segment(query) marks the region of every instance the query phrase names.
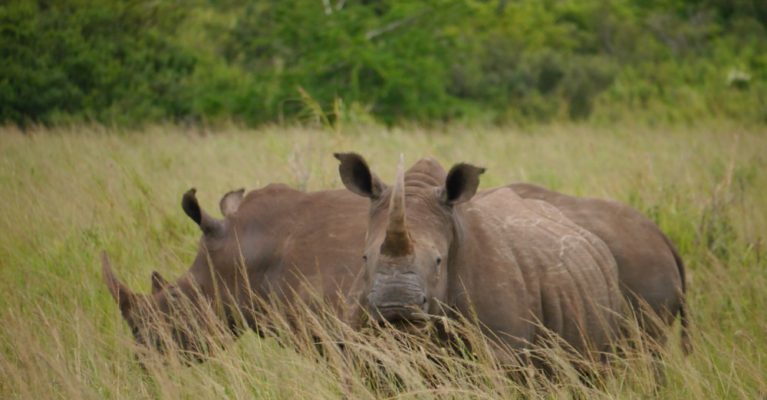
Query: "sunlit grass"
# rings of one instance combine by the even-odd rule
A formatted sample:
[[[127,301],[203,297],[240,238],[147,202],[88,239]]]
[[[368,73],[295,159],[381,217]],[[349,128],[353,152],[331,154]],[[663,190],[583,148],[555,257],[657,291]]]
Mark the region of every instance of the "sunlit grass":
[[[416,129],[348,128],[342,133],[302,128],[224,129],[210,134],[176,127],[154,127],[141,132],[115,132],[101,127],[80,127],[22,134],[12,129],[0,130],[0,377],[0,398],[317,398],[401,396],[409,398],[489,398],[513,396],[553,397],[585,395],[589,398],[637,398],[653,394],[652,373],[643,359],[617,360],[599,385],[586,386],[576,378],[548,384],[514,382],[482,354],[466,358],[448,357],[438,365],[430,361],[439,350],[426,342],[407,350],[388,337],[361,336],[349,346],[352,355],[330,354],[323,358],[310,346],[278,346],[279,338],[260,339],[251,332],[204,364],[189,367],[150,358],[145,372],[134,359],[131,335],[101,280],[98,251],[107,249],[120,276],[134,289],[148,293],[153,268],[172,278],[192,264],[199,230],[180,210],[181,194],[196,186],[201,204],[212,211],[224,192],[241,187],[252,189],[276,181],[311,190],[341,186],[333,151],[352,150],[363,154],[384,180],[391,181],[400,151],[410,164],[422,156],[434,156],[446,166],[463,160],[487,167],[481,186],[490,187],[516,181],[530,181],[572,194],[613,198],[631,204],[658,222],[680,249],[688,268],[689,300],[693,321],[694,354],[685,358],[678,347],[678,332],[672,335],[665,360],[668,381],[658,395],[663,398],[758,398],[767,395],[767,245],[767,131],[744,130],[731,126],[691,129],[543,127],[533,131],[450,127],[444,132]],[[400,377],[375,384],[362,381],[364,369],[344,369],[375,358]]]

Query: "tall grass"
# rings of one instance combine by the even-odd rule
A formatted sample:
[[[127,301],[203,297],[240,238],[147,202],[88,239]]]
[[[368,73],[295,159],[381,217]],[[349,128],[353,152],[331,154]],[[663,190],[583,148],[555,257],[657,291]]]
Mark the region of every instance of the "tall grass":
[[[265,128],[256,132],[234,128],[208,133],[159,126],[140,132],[118,132],[100,127],[77,127],[21,133],[7,127],[0,134],[0,398],[371,398],[392,396],[410,398],[582,397],[597,398],[758,398],[767,395],[767,263],[765,256],[767,216],[767,131],[728,126],[662,129],[622,127],[592,129],[582,126],[559,126],[530,131],[449,127],[446,132],[345,127],[346,132],[296,128]],[[347,350],[319,352],[304,339],[282,328],[281,334],[263,339],[250,332],[212,355],[206,363],[186,366],[177,359],[145,355],[141,369],[131,335],[101,279],[98,252],[106,248],[118,273],[134,290],[148,292],[153,268],[170,277],[181,275],[195,256],[199,229],[185,217],[179,205],[182,192],[196,186],[201,204],[212,209],[222,194],[236,187],[256,188],[275,180],[311,190],[340,186],[332,151],[351,150],[362,152],[384,179],[391,180],[399,152],[405,152],[408,164],[423,156],[434,156],[446,165],[463,160],[488,167],[481,184],[490,187],[516,181],[531,181],[572,194],[605,197],[628,202],[655,220],[678,246],[688,267],[689,304],[693,319],[694,354],[684,358],[674,333],[664,356],[667,384],[656,390],[649,360],[640,353],[616,360],[595,384],[586,384],[565,364],[558,380],[513,380],[493,360],[479,336],[472,336],[478,345],[462,357],[417,336],[348,332]]]

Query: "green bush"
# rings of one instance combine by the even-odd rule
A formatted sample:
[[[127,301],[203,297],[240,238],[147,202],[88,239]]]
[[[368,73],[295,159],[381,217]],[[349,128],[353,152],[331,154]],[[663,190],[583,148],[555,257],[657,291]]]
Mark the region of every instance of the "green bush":
[[[244,4],[228,1],[194,1],[180,4],[144,0],[120,1],[64,0],[50,3],[15,0],[0,6],[0,121],[19,123],[88,120],[124,124],[163,120],[201,122],[235,119],[252,125],[278,121],[302,120],[308,111],[301,90],[322,110],[331,110],[339,104],[354,105],[384,123],[448,121],[457,119],[508,122],[542,122],[556,120],[620,120],[628,117],[658,121],[683,122],[711,118],[727,118],[760,123],[767,121],[767,6],[756,0],[686,2],[679,0],[629,0],[625,2],[529,0],[508,1],[438,0],[407,2],[388,0],[266,1]]]
[[[138,1],[110,1],[67,0],[52,2],[12,1],[0,7],[0,47],[2,51],[0,98],[0,119],[22,123],[35,122],[55,122],[57,116],[66,115],[87,119],[122,122],[150,119],[172,118],[188,114],[187,78],[194,70],[197,55],[173,41],[172,31],[183,19],[183,15],[169,6],[154,2]]]

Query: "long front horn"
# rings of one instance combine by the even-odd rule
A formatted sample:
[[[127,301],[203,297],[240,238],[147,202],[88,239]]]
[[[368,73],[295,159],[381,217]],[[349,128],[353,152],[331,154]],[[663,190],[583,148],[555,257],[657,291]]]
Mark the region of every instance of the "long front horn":
[[[412,246],[406,224],[405,198],[404,183],[404,157],[401,153],[397,173],[396,180],[392,191],[389,208],[389,219],[387,227],[385,239],[381,247],[381,252],[385,254],[396,256],[406,255],[412,253]]]
[[[102,268],[103,278],[112,296],[118,304],[123,316],[127,318],[129,314],[131,307],[135,304],[137,295],[135,294],[114,275],[109,259],[105,251],[101,251]]]

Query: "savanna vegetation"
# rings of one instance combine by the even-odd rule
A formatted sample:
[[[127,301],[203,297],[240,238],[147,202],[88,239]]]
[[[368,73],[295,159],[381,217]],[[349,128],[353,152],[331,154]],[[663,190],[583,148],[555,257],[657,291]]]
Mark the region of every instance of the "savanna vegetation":
[[[350,128],[340,131],[310,128],[221,129],[215,132],[194,132],[176,127],[155,126],[135,133],[95,127],[20,130],[8,127],[0,131],[0,380],[0,397],[7,399],[50,398],[380,398],[559,398],[761,398],[767,394],[767,290],[765,235],[767,231],[767,132],[762,128],[745,129],[731,123],[691,128],[591,127],[562,125],[525,129],[465,129],[451,126],[445,132],[420,129]],[[390,336],[358,335],[344,351],[322,355],[287,332],[263,340],[251,332],[199,364],[184,367],[178,360],[145,353],[138,361],[131,334],[102,281],[97,253],[108,250],[118,274],[133,288],[147,293],[153,268],[172,278],[181,274],[194,258],[199,231],[178,206],[183,192],[194,185],[203,206],[213,210],[223,192],[240,187],[255,188],[275,180],[310,190],[341,186],[331,152],[350,148],[364,154],[385,180],[391,180],[400,151],[405,153],[408,164],[427,154],[447,164],[464,160],[488,167],[481,184],[485,188],[515,181],[532,181],[572,194],[606,197],[630,203],[657,222],[679,247],[687,266],[695,352],[684,358],[674,333],[663,358],[668,382],[656,389],[648,356],[640,351],[618,359],[588,385],[563,361],[558,379],[517,381],[496,366],[481,345],[473,354],[453,355],[417,337],[396,341]],[[381,363],[385,369],[369,368],[371,359]]]
[[[8,0],[0,8],[0,399],[94,398],[636,398],[764,398],[767,394],[767,131],[767,2],[756,0],[424,0],[168,1]],[[487,188],[517,181],[532,182],[570,194],[611,198],[631,204],[655,221],[675,244],[686,263],[694,352],[685,358],[674,331],[663,355],[666,384],[657,386],[653,362],[641,345],[605,365],[591,364],[592,380],[586,380],[573,369],[566,354],[551,350],[557,373],[549,380],[530,368],[521,368],[525,380],[497,365],[472,323],[456,325],[475,347],[452,350],[417,335],[349,331],[330,315],[306,317],[323,340],[336,340],[336,328],[347,332],[345,351],[329,345],[321,355],[305,335],[292,333],[278,314],[274,316],[276,334],[262,339],[251,331],[237,341],[223,336],[205,363],[187,366],[174,356],[164,357],[139,349],[102,280],[98,253],[107,250],[118,275],[134,289],[147,293],[152,269],[172,278],[184,272],[197,252],[198,227],[184,215],[179,204],[183,192],[195,186],[202,206],[212,211],[225,191],[282,182],[307,191],[341,187],[332,153],[346,149],[363,154],[385,181],[391,181],[400,152],[409,164],[425,155],[449,165],[462,160],[489,168],[480,185]]]
[[[585,119],[599,124],[628,120],[645,123],[683,123],[705,119],[734,119],[762,125],[767,119],[767,3],[759,0],[580,0],[433,0],[412,2],[385,0],[208,1],[196,0],[181,3],[157,1],[73,0],[45,1],[9,0],[0,5],[0,122],[58,124],[82,121],[134,126],[149,122],[212,124],[233,120],[253,126],[269,122],[302,121],[315,117],[304,107],[307,102],[322,110],[326,119],[397,124],[414,121],[423,124],[448,121],[514,124]]]

